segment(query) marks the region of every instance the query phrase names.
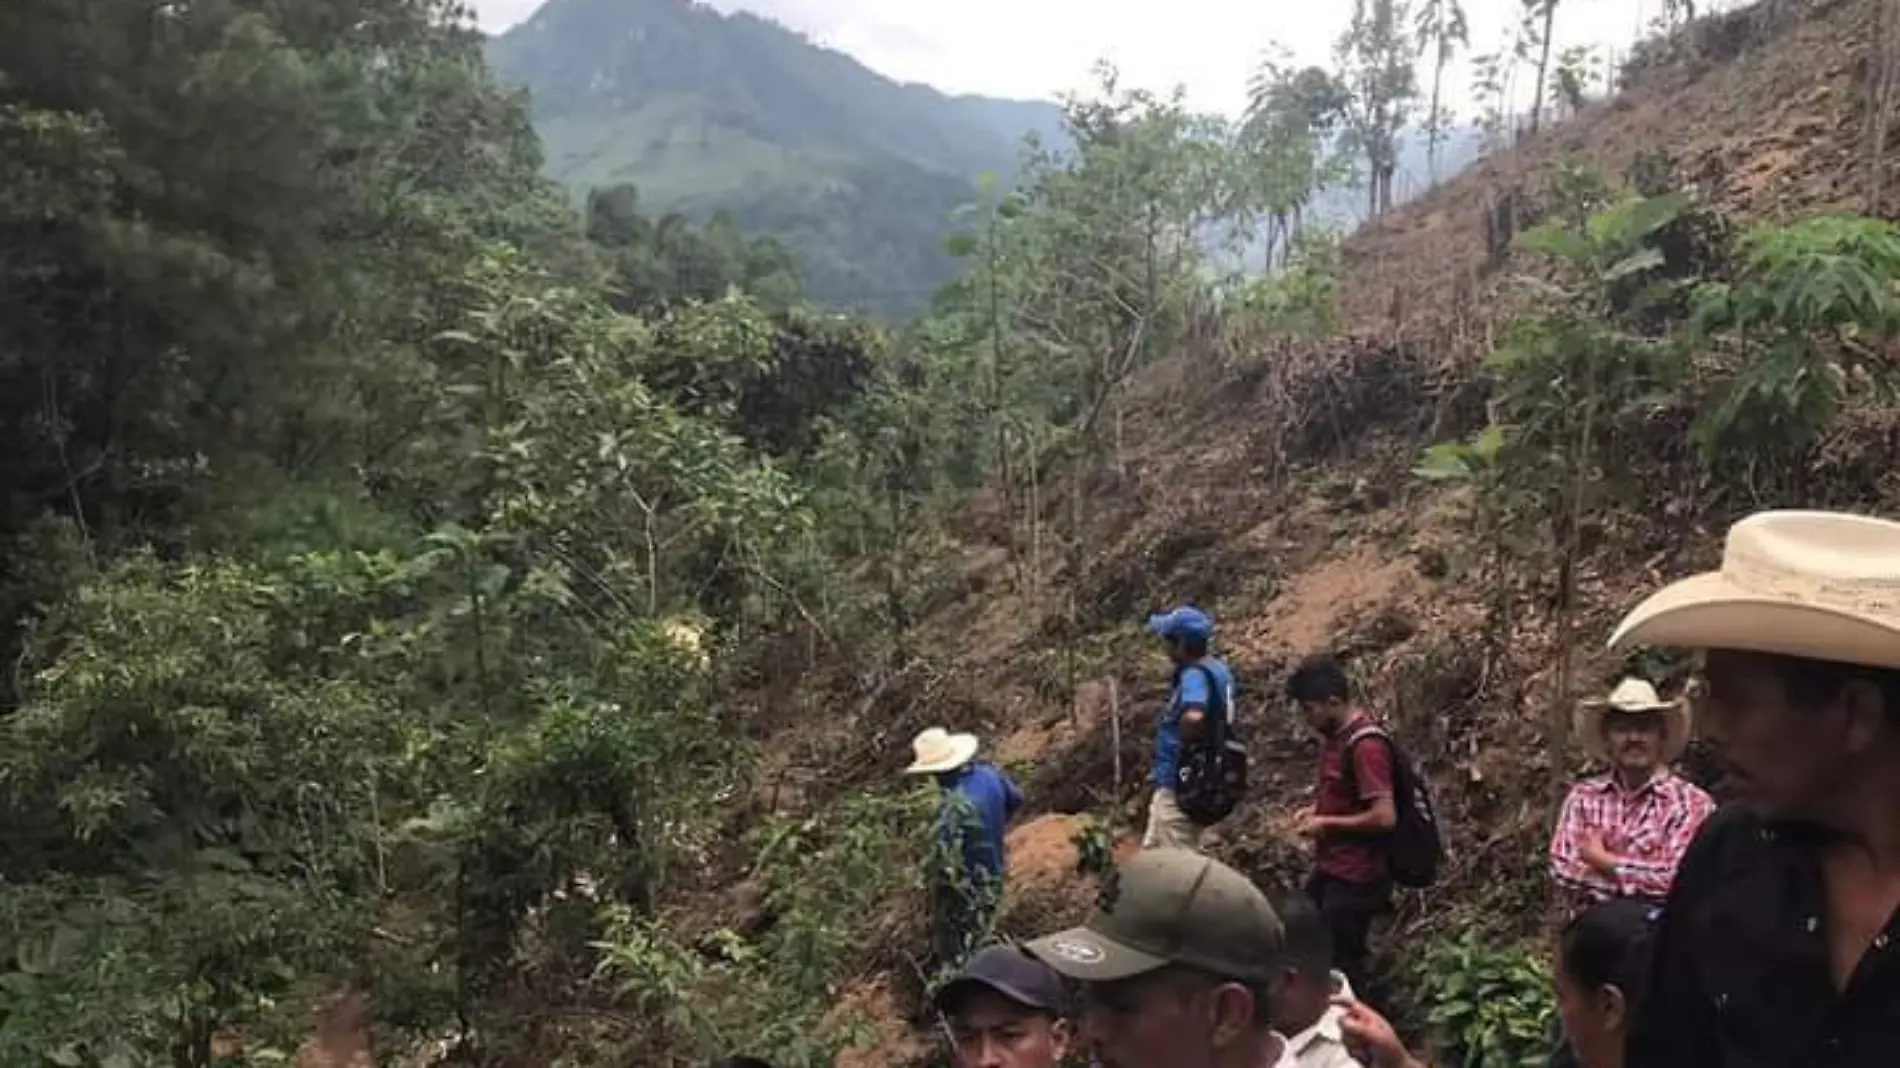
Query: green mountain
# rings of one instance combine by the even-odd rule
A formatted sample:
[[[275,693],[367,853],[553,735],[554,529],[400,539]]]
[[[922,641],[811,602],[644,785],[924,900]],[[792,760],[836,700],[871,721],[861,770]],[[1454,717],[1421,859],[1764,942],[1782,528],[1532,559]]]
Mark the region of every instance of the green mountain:
[[[972,199],[975,174],[1013,171],[1023,133],[1059,131],[1060,111],[1053,103],[947,95],[926,86],[895,82],[772,21],[745,13],[724,14],[689,0],[551,0],[530,18],[489,42],[488,61],[503,81],[528,87],[550,174],[580,195],[590,188],[627,184],[638,187],[641,211],[703,217],[724,210],[743,229],[782,236],[800,257],[808,293],[817,300],[886,315],[917,309],[955,270],[938,245],[955,207]]]

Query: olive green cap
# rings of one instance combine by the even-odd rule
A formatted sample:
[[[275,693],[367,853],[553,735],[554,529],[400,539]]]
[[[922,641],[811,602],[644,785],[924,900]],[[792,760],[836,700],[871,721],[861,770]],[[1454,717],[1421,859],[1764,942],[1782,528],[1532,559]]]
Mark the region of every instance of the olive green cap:
[[[1188,966],[1231,981],[1267,983],[1282,967],[1285,928],[1265,895],[1247,876],[1211,858],[1183,849],[1157,849],[1143,851],[1106,877],[1094,913],[1084,925],[1028,942],[1024,950],[1065,976],[1085,982],[1107,982],[1136,976],[1172,964]]]

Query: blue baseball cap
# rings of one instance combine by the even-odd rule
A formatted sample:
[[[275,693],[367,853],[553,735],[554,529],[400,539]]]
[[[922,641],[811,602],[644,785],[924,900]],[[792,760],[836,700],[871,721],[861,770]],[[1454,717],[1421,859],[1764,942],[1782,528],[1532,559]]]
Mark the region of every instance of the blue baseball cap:
[[[1192,605],[1182,605],[1168,612],[1151,616],[1147,622],[1147,629],[1153,634],[1164,639],[1188,638],[1204,640],[1212,636],[1213,622],[1207,614]]]

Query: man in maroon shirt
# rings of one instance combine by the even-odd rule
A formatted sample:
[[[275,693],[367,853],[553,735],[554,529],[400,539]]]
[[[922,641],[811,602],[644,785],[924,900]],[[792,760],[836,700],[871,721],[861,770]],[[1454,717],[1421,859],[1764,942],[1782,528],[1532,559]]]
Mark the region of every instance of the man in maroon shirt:
[[[1383,734],[1366,732],[1376,724],[1365,711],[1351,703],[1349,683],[1341,667],[1330,657],[1313,657],[1301,663],[1287,680],[1287,696],[1299,705],[1306,721],[1322,740],[1314,808],[1302,817],[1301,832],[1315,838],[1315,865],[1306,887],[1332,934],[1337,965],[1353,986],[1364,991],[1369,929],[1375,918],[1390,909],[1391,881],[1386,860],[1387,837],[1396,825],[1391,748]]]

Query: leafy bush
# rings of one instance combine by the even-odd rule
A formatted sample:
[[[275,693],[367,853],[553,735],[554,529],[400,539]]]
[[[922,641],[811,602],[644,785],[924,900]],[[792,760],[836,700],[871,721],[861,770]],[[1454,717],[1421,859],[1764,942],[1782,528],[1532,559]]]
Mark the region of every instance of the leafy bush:
[[[1076,871],[1085,874],[1105,875],[1114,865],[1112,829],[1107,823],[1090,816],[1078,826],[1071,839],[1077,851]]]
[[[9,993],[0,1016],[0,1061],[25,1065],[47,1055],[69,1064],[143,1063],[175,1047],[204,1052],[214,1031],[236,1017],[267,1022],[297,978],[352,958],[368,931],[377,876],[375,799],[399,777],[402,733],[388,701],[351,680],[297,671],[298,653],[281,639],[288,628],[282,577],[240,563],[173,568],[136,558],[88,583],[56,612],[43,637],[45,664],[33,674],[25,703],[0,725],[0,817],[8,827],[0,892],[0,983]]]
[[[1849,398],[1857,393],[1880,403],[1900,394],[1900,380],[1885,346],[1900,333],[1900,229],[1882,219],[1825,214],[1782,226],[1762,226],[1748,232],[1741,241],[1742,275],[1732,283],[1711,283],[1701,288],[1691,335],[1704,346],[1725,350],[1724,377],[1715,403],[1698,422],[1695,440],[1713,464],[1735,446],[1785,448],[1803,446],[1836,418]]]
[[[1519,947],[1494,945],[1472,932],[1455,941],[1441,941],[1428,947],[1417,975],[1421,1000],[1430,1005],[1429,1018],[1448,1060],[1468,1068],[1535,1068],[1547,1062],[1556,1011],[1552,975],[1543,960]]]
[[[841,1049],[861,1038],[866,1021],[839,1009],[839,983],[874,963],[904,957],[908,943],[891,907],[913,914],[919,910],[935,798],[932,786],[908,794],[864,796],[848,800],[823,817],[779,818],[754,833],[755,879],[763,891],[766,930],[752,939],[723,928],[700,938],[698,948],[681,946],[667,925],[620,906],[608,909],[601,970],[650,1022],[655,1033],[639,1037],[647,1057],[664,1048],[708,1059],[740,1047],[788,1068],[827,1068]]]
[[[1304,233],[1295,241],[1286,266],[1247,284],[1238,292],[1238,300],[1227,320],[1228,328],[1238,339],[1261,335],[1306,338],[1323,337],[1335,328],[1334,293],[1341,268],[1338,236],[1321,231]]]

